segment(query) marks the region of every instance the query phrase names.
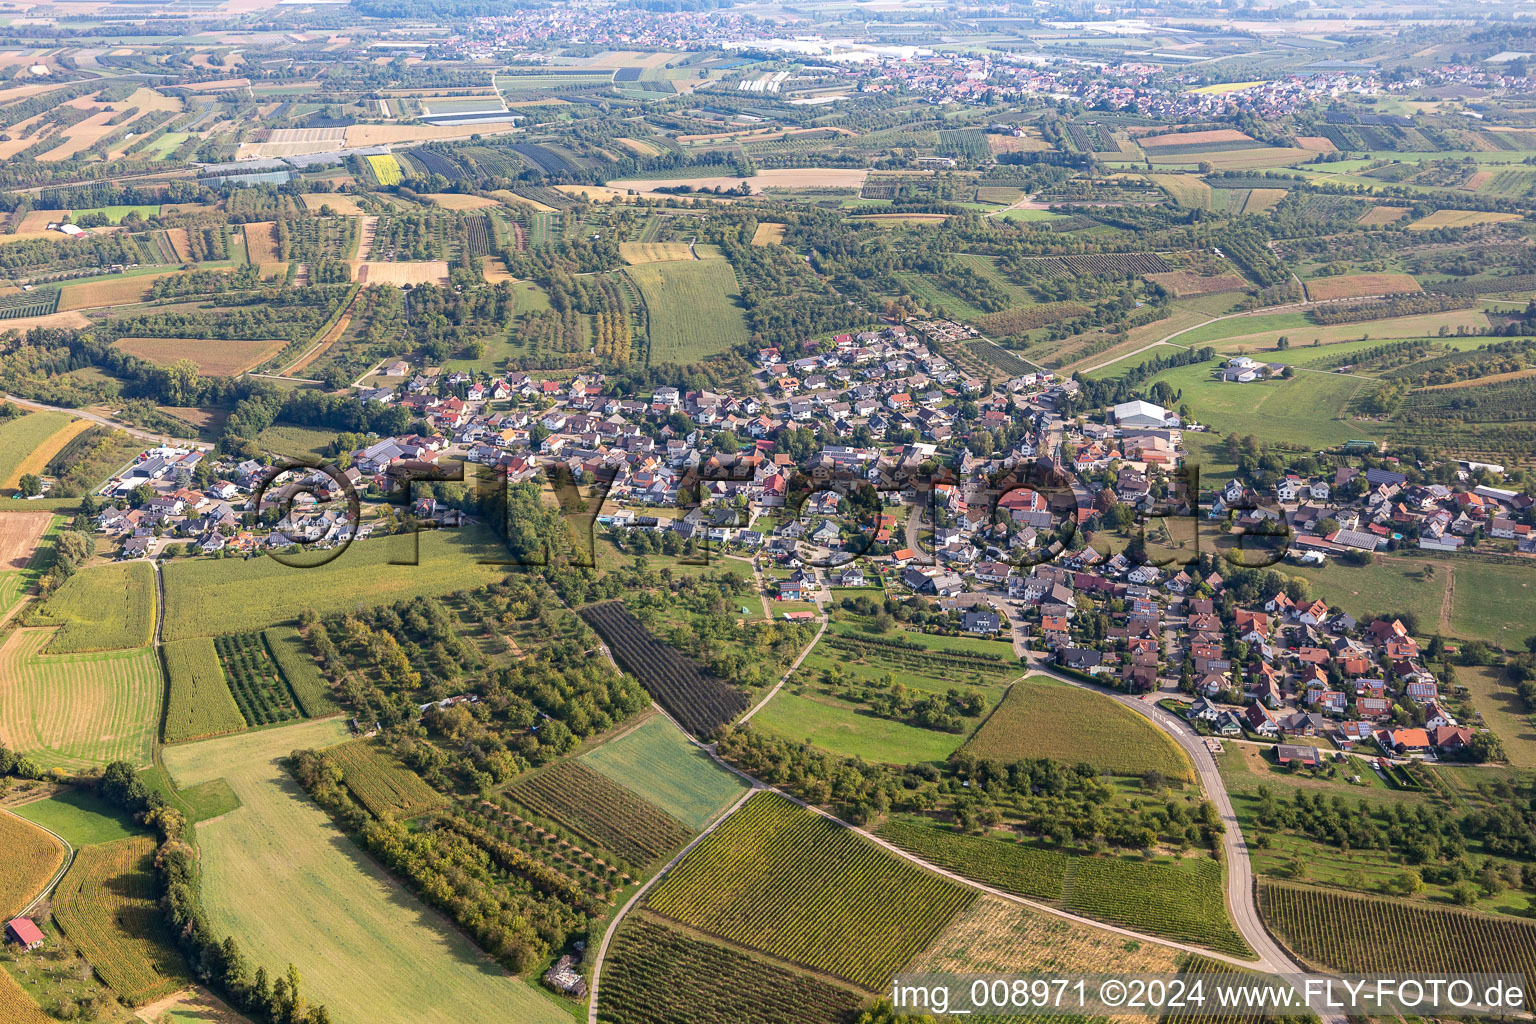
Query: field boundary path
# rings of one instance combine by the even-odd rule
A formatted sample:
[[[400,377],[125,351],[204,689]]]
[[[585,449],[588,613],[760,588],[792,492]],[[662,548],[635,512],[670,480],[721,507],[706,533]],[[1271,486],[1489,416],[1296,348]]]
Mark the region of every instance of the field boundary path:
[[[157,445],[173,445],[204,451],[212,451],[212,444],[150,432],[89,410],[53,405],[25,399],[0,391],[0,399],[34,411],[50,411],[63,412],[75,417],[91,421],[96,424],[122,431],[134,437],[152,442]]]
[[[1191,758],[1203,789],[1216,807],[1224,826],[1223,842],[1227,865],[1227,899],[1231,917],[1239,932],[1260,957],[1258,969],[1276,973],[1303,973],[1304,969],[1271,934],[1263,922],[1257,906],[1256,887],[1249,850],[1214,757],[1202,738],[1194,733],[1165,709],[1134,696],[1109,691],[1057,673],[1030,658],[1035,671],[1055,680],[1107,696],[1137,711],[1174,740]],[[1338,1013],[1319,1012],[1320,1018],[1328,1024],[1343,1024],[1345,1017]]]
[[[771,792],[861,836],[890,853],[953,882],[1048,915],[1104,931],[1206,957],[1247,969],[1278,974],[1304,972],[1289,953],[1271,936],[1258,913],[1251,861],[1233,808],[1213,756],[1200,740],[1175,722],[1173,728],[1162,719],[1173,719],[1169,713],[1128,695],[1110,693],[1057,673],[1026,657],[1027,670],[1113,698],[1133,708],[1174,739],[1192,757],[1202,786],[1216,807],[1224,825],[1223,839],[1227,862],[1227,898],[1233,922],[1257,955],[1257,961],[1244,960],[1224,953],[1103,922],[986,885],[933,864],[825,810],[737,768],[719,755],[717,745],[700,741],[685,730],[657,703],[654,709],[674,725],[688,742],[702,750],[723,768],[747,782],[750,790],[645,884],[614,917],[594,959],[587,1024],[597,1024],[598,981],[609,940],[624,916],[646,891],[685,858],[694,847],[757,792]],[[773,690],[777,691],[815,646],[812,641]],[[1318,1012],[1323,1024],[1347,1024],[1347,1018],[1338,1013]],[[772,696],[772,692],[739,721],[745,722]],[[604,644],[603,650],[612,662],[612,656]]]
[[[1317,303],[1297,302],[1217,316],[1174,332],[1131,352],[1088,367],[1081,368],[1077,371],[1086,374],[1111,366],[1164,345],[1186,349],[1190,346],[1178,346],[1170,345],[1173,339],[1211,324],[1225,320],[1260,315],[1267,315],[1284,310],[1312,308]]]
[[[587,1016],[588,1024],[597,1024],[598,1014],[598,994],[602,964],[611,941],[624,918],[646,893],[697,846],[742,808],[762,787],[758,784],[749,788],[723,813],[714,820],[666,864],[636,890],[615,915],[605,930],[595,955],[591,979],[589,1006]]]
[[[351,323],[353,311],[362,292],[361,287],[355,287],[345,307],[339,311],[334,320],[329,321],[319,337],[295,359],[285,367],[272,375],[279,378],[297,379],[292,376],[305,369],[314,362],[339,340]],[[361,278],[354,284],[362,284]]]
[[[52,878],[32,900],[14,916],[19,917],[26,917],[45,899],[51,894],[71,867],[76,855],[75,848],[64,837],[45,826],[21,817],[10,810],[0,809],[9,814],[46,833],[62,845],[66,854],[63,862]]]

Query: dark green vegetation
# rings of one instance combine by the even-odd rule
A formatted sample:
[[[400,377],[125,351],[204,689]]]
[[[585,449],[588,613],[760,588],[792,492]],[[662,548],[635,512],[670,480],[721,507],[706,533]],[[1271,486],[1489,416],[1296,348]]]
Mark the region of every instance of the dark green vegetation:
[[[641,679],[674,718],[697,736],[708,737],[747,708],[745,697],[674,649],[656,639],[619,602],[607,602],[582,609],[582,616],[601,633],[621,665]]]
[[[213,643],[240,713],[250,726],[267,725],[299,717],[301,713],[291,689],[268,651],[260,633],[219,635]]]

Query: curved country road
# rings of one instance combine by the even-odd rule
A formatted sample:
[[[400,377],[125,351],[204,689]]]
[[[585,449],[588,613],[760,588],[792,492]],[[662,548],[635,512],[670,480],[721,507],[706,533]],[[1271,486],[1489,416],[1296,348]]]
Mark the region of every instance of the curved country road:
[[[63,862],[47,884],[32,900],[14,916],[25,917],[43,900],[52,893],[72,865],[76,855],[75,848],[62,836],[47,827],[24,818],[7,809],[0,809],[0,813],[11,814],[30,825],[43,831],[60,843],[64,849],[66,854]]]
[[[784,790],[767,784],[720,758],[715,746],[698,741],[656,704],[656,710],[670,721],[679,732],[718,764],[748,783],[749,790],[634,893],[610,921],[594,955],[587,1024],[597,1024],[600,975],[608,947],[621,922],[642,897],[701,842],[744,806],[748,798],[762,791],[771,792],[852,831],[898,857],[956,883],[1033,910],[1090,927],[1195,954],[1237,966],[1274,974],[1299,974],[1305,972],[1266,930],[1257,907],[1251,860],[1232,805],[1213,756],[1199,737],[1189,731],[1179,719],[1157,706],[1133,696],[1106,691],[1055,672],[1038,662],[1039,653],[1027,652],[1024,658],[1028,671],[1107,696],[1135,709],[1180,745],[1192,759],[1203,789],[1212,801],[1224,825],[1223,841],[1227,871],[1227,901],[1235,926],[1257,955],[1257,962],[1102,922],[988,886],[933,864]],[[777,692],[815,645],[813,640],[768,695]],[[1347,1024],[1347,1017],[1336,1012],[1316,1011],[1323,1024]],[[767,696],[748,712],[748,718],[766,703]]]
[[[131,436],[160,445],[174,445],[178,447],[188,447],[204,451],[211,451],[212,447],[209,443],[173,437],[144,430],[89,410],[46,404],[0,392],[0,399],[33,411],[57,411],[104,426],[125,432]]]

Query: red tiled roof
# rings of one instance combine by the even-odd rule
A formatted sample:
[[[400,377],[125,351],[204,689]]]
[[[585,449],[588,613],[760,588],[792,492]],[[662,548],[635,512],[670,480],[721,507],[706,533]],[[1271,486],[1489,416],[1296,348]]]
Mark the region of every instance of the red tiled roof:
[[[34,944],[43,942],[44,936],[32,920],[25,918],[17,918],[8,922],[6,927],[8,933],[24,946],[30,946]]]

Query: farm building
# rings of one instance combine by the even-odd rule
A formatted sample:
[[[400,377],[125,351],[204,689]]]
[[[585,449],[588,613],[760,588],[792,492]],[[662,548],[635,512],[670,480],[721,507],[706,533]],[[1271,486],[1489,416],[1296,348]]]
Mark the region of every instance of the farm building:
[[[16,944],[25,950],[33,950],[42,946],[44,942],[44,936],[33,921],[27,918],[21,917],[12,920],[7,923],[5,931],[6,941]]]
[[[1135,427],[1158,428],[1177,424],[1178,417],[1161,407],[1141,400],[1134,400],[1114,406],[1112,412],[1113,418],[1116,424],[1122,427]]]

